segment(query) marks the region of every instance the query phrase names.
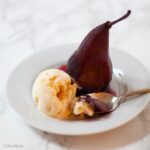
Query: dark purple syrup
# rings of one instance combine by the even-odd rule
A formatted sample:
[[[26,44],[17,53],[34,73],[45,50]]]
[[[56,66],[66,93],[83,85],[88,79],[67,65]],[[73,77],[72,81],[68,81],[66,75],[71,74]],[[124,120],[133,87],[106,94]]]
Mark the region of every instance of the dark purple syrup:
[[[64,64],[60,66],[56,69],[62,70],[62,71],[66,72],[67,69],[65,64]]]

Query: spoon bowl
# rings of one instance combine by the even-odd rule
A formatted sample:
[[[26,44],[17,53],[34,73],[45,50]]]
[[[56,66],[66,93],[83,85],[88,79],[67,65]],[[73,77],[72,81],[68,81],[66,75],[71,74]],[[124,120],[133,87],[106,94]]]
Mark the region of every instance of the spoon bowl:
[[[79,96],[76,103],[80,103],[80,107],[76,107],[76,106],[79,106],[75,104],[75,109],[79,109],[83,111],[75,111],[78,112],[80,112],[82,114],[90,115],[91,116],[95,113],[99,113],[99,114],[112,112],[113,111],[122,103],[126,101],[129,97],[131,97],[148,93],[150,93],[150,89],[142,89],[140,90],[139,90],[128,92],[119,96],[114,96],[113,94],[105,92],[93,93],[81,96]],[[93,112],[92,114],[90,109],[90,111],[88,111],[89,106],[92,108]],[[78,113],[78,115],[80,114]]]

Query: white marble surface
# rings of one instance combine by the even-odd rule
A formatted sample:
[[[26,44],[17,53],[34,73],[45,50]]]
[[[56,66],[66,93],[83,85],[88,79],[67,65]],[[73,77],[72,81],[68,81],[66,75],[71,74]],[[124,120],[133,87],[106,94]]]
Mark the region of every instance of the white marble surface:
[[[138,116],[135,119],[123,126],[114,130],[100,134],[88,136],[76,136],[78,137],[54,135],[42,132],[32,128],[23,122],[24,121],[15,114],[6,101],[5,94],[5,86],[7,78],[12,68],[24,58],[29,55],[56,45],[74,43],[80,42],[87,33],[87,32],[100,23],[109,19],[115,19],[125,13],[127,9],[131,9],[133,13],[127,20],[112,28],[110,34],[110,46],[123,50],[133,55],[142,62],[149,71],[150,62],[149,58],[150,54],[150,44],[149,40],[150,30],[150,0],[138,0],[134,1],[126,0],[114,0],[116,1],[105,0],[59,0],[0,0],[0,150],[66,150],[121,150],[150,150],[150,105]]]

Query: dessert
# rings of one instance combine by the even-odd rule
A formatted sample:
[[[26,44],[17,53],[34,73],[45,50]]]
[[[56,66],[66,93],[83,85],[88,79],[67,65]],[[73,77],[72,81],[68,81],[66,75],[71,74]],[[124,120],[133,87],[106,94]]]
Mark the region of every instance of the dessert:
[[[66,65],[63,65],[56,69],[50,69],[46,70],[39,74],[34,83],[32,92],[33,100],[39,110],[50,116],[61,119],[69,119],[73,116],[94,116],[94,114],[102,112],[106,109],[104,105],[98,101],[98,92],[101,92],[107,90],[112,77],[112,65],[111,60],[109,54],[109,30],[113,25],[126,18],[130,15],[131,11],[129,10],[125,15],[118,19],[112,22],[108,21],[98,26],[88,33],[87,35],[81,43],[79,47],[67,61]]]
[[[109,56],[109,30],[111,27],[113,25],[129,16],[130,12],[128,10],[127,14],[120,18],[112,22],[108,21],[103,24],[98,26],[88,33],[88,34],[81,43],[79,47],[70,58],[67,63],[67,73],[74,78],[77,83],[81,88],[79,94],[80,95],[89,93],[94,92],[102,91],[106,89],[107,88],[112,77],[112,65],[111,60]]]
[[[36,79],[33,86],[32,92],[33,100],[39,110],[50,116],[62,119],[68,119],[72,113],[73,105],[73,99],[75,98],[76,90],[76,84],[72,83],[71,78],[68,74],[63,71],[56,69],[49,69],[40,73]]]

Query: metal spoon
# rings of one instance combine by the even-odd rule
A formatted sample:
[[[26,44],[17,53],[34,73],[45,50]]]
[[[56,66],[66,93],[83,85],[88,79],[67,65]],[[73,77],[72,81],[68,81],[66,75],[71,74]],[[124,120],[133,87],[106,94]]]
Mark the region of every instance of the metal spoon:
[[[78,102],[80,102],[81,104],[81,102],[89,104],[94,111],[94,113],[106,113],[111,112],[117,108],[121,103],[125,102],[128,98],[136,95],[140,95],[145,94],[150,92],[150,89],[142,89],[140,90],[132,91],[124,94],[120,96],[115,96],[109,93],[103,92],[97,93],[93,93],[81,96],[78,97]],[[80,111],[82,113],[89,115],[87,110],[87,108],[85,112],[83,108],[83,111],[82,112]],[[81,108],[81,105],[80,106]]]

